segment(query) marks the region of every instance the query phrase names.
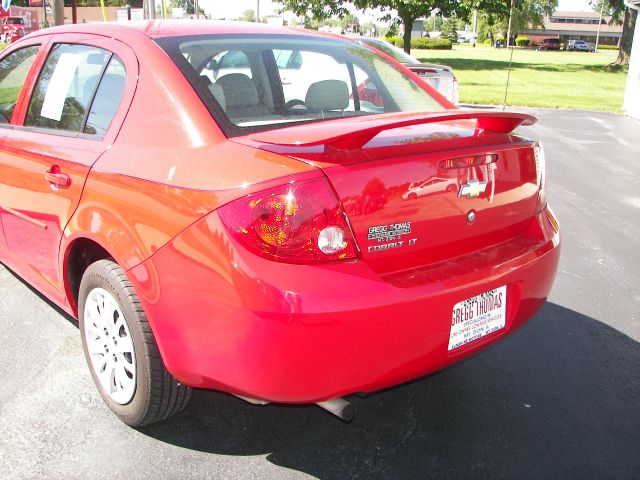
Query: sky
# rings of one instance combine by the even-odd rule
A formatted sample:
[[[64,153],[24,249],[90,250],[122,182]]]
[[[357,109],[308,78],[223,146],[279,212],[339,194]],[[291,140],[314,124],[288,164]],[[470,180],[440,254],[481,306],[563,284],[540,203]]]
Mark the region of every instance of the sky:
[[[272,2],[271,0],[199,0],[199,4],[208,15],[212,14],[214,18],[225,18],[230,19],[240,17],[244,11],[250,9],[255,11],[257,3],[259,1],[260,9],[260,16],[271,15],[275,15],[280,7],[276,2]],[[592,9],[589,4],[588,0],[560,0],[558,10],[569,11],[591,11]],[[368,19],[372,19],[370,15]]]

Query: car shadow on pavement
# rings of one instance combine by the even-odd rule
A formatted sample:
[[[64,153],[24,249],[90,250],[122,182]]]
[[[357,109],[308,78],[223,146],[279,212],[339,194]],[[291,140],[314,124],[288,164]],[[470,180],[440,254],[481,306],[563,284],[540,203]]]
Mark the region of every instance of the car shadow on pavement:
[[[549,302],[529,324],[506,340],[478,356],[430,377],[364,398],[350,397],[359,412],[352,424],[345,424],[314,406],[253,406],[229,395],[197,390],[187,411],[165,422],[139,429],[145,435],[180,447],[223,455],[264,455],[271,463],[323,479],[346,478],[640,478],[640,408],[640,345],[636,341],[598,321]]]

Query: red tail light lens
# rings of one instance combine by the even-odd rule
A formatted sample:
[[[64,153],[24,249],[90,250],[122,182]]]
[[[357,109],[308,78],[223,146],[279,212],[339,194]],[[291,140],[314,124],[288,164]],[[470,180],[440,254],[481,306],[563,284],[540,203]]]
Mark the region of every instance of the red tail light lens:
[[[225,226],[234,238],[253,253],[275,261],[304,264],[337,261],[353,259],[357,256],[354,238],[348,225],[344,211],[324,177],[310,180],[295,182],[259,192],[237,200],[219,209],[219,214]]]

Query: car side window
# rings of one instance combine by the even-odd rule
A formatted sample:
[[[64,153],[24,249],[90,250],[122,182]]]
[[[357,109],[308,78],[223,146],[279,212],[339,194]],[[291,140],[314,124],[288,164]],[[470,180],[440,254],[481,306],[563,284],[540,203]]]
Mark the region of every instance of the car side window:
[[[107,64],[111,57],[111,52],[92,46],[71,44],[57,44],[52,49],[43,67],[33,92],[24,125],[28,126],[75,132],[83,131],[87,114],[99,81]]]
[[[39,49],[39,46],[30,46],[18,50],[10,54],[0,62],[0,123],[9,123],[10,121],[22,87]]]
[[[90,109],[86,124],[84,128],[84,133],[91,134],[104,135],[110,124],[118,108],[125,90],[126,78],[126,72],[125,67],[121,59],[114,54],[107,67],[101,80],[92,103]]]

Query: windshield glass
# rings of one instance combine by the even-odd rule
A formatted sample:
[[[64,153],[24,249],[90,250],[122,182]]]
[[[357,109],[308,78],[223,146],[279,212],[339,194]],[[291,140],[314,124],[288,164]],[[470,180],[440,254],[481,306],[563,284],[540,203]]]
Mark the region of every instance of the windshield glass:
[[[24,20],[21,18],[9,18],[8,20],[8,24],[12,24],[17,25],[17,24],[24,25]]]
[[[166,51],[189,81],[228,137],[287,126],[294,122],[312,122],[335,118],[393,112],[438,111],[446,108],[404,73],[367,48],[353,42],[333,39],[283,35],[253,35],[236,38],[209,35],[158,39],[157,43]]]
[[[361,39],[362,42],[371,46],[381,51],[390,56],[395,60],[401,63],[416,64],[421,63],[412,57],[401,49],[394,46],[382,40],[374,39]]]

